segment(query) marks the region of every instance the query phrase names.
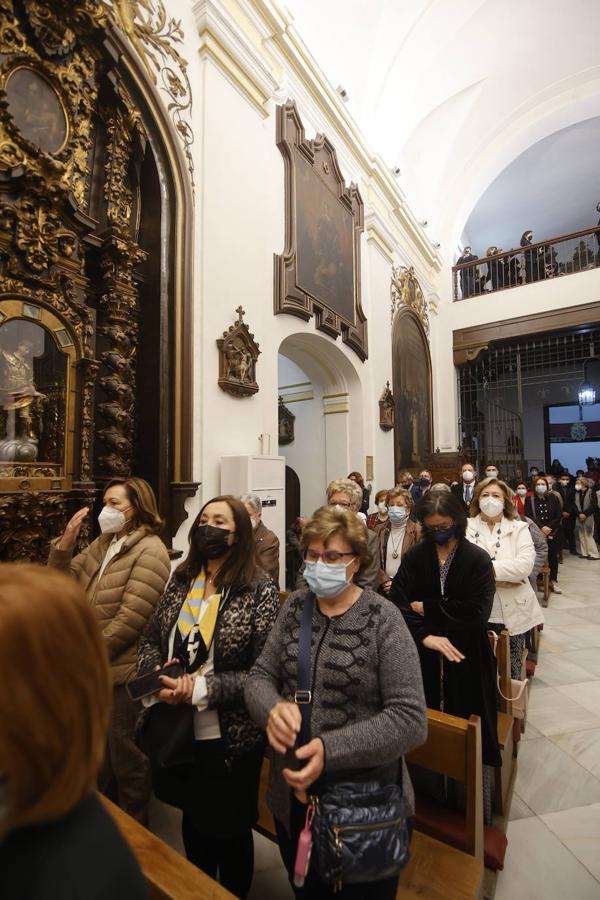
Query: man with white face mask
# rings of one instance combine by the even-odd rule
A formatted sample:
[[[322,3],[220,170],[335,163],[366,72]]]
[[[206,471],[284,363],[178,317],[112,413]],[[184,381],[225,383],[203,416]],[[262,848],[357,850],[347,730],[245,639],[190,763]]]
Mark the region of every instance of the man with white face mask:
[[[462,503],[466,513],[469,517],[469,512],[474,493],[476,482],[476,475],[474,466],[470,463],[466,463],[462,466],[461,473],[461,478],[459,483],[451,485],[451,491]]]
[[[491,629],[499,633],[506,628],[510,636],[511,665],[512,677],[520,679],[522,653],[527,632],[533,627],[544,622],[544,617],[535,592],[528,579],[534,567],[536,556],[535,550],[527,522],[520,520],[508,486],[497,479],[485,479],[477,486],[472,506],[475,514],[468,522],[466,538],[489,552],[493,564],[496,581],[496,591],[489,623]]]
[[[150,794],[150,772],[147,759],[135,745],[133,737],[141,706],[128,698],[125,685],[135,675],[138,640],[162,593],[170,574],[170,556],[158,534],[162,526],[154,494],[149,484],[141,478],[129,477],[110,481],[104,492],[104,506],[97,520],[101,534],[78,555],[73,556],[88,509],[84,508],[75,514],[68,523],[62,536],[51,545],[48,564],[73,575],[86,592],[107,646],[113,685],[112,715],[108,736],[106,761],[99,777],[99,788],[127,812],[143,824],[147,824],[147,811]]]

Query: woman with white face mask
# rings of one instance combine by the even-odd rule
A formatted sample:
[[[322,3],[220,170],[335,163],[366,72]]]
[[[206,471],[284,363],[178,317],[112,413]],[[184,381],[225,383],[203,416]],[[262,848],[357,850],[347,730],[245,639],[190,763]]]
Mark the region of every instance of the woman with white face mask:
[[[85,519],[89,512],[87,507],[80,510],[69,521],[62,536],[51,545],[48,563],[72,575],[86,592],[104,638],[108,652],[113,686],[112,714],[109,729],[105,764],[99,776],[99,788],[129,814],[146,826],[151,785],[148,761],[133,742],[133,734],[142,705],[130,701],[124,685],[135,675],[138,640],[162,593],[170,573],[170,560],[166,547],[158,535],[162,527],[154,493],[148,483],[140,478],[130,477],[110,481],[104,492],[104,505],[97,520],[101,534],[77,555],[73,555]]]
[[[529,581],[535,562],[535,550],[527,522],[520,520],[508,486],[503,482],[493,478],[484,480],[477,486],[472,505],[473,515],[468,522],[466,538],[488,552],[492,561],[496,582],[496,590],[489,620],[490,628],[499,634],[505,628],[510,634],[511,672],[513,678],[520,679],[521,675],[522,656],[527,632],[533,627],[544,622],[544,617],[535,592]]]
[[[543,475],[539,475],[532,479],[532,494],[526,498],[525,507],[526,515],[534,521],[546,537],[548,545],[548,560],[550,571],[550,590],[556,593],[563,593],[557,583],[558,575],[560,540],[560,526],[562,519],[562,508],[560,500],[551,490],[547,478]]]
[[[402,755],[423,743],[426,735],[426,711],[417,650],[398,608],[371,589],[354,584],[353,577],[369,555],[367,532],[353,512],[329,506],[319,509],[303,528],[302,541],[305,551],[305,578],[310,589],[293,592],[286,601],[245,684],[245,700],[251,716],[266,733],[272,749],[268,800],[275,819],[281,854],[292,881],[299,834],[306,820],[308,795],[321,796],[339,782],[360,781],[388,785],[400,783],[408,817],[413,814],[413,791]],[[312,853],[301,896],[347,898],[368,897],[372,900],[392,900],[396,897],[398,875],[343,887],[338,893],[321,879],[318,854]],[[311,622],[310,691],[298,691],[297,668],[302,617],[306,606]],[[303,725],[300,702],[305,708]],[[309,693],[309,699],[295,696]]]
[[[395,487],[387,493],[388,520],[385,527],[379,531],[381,576],[380,592],[388,597],[392,581],[400,566],[403,555],[421,539],[420,526],[410,518],[413,507],[412,498],[409,492]]]

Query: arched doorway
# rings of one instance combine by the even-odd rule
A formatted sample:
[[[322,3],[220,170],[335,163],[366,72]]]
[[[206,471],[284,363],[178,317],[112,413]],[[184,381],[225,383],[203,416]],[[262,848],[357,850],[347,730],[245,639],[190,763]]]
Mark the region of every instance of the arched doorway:
[[[0,559],[45,558],[49,539],[61,532],[68,517],[83,504],[94,505],[98,492],[112,477],[134,473],[145,477],[155,488],[169,539],[180,522],[184,496],[191,491],[191,389],[188,369],[191,336],[188,250],[191,225],[191,192],[174,128],[144,66],[106,12],[90,13],[49,1],[44,6],[50,18],[39,18],[36,5],[15,3],[10,28],[1,34],[0,86],[6,98],[0,114],[0,252],[0,429]],[[34,398],[15,423],[12,408],[23,390]],[[52,16],[60,17],[61,29],[51,28]]]
[[[324,502],[326,485],[335,478],[346,477],[349,471],[359,468],[364,457],[363,449],[362,394],[361,384],[353,364],[340,349],[327,339],[314,334],[302,333],[289,336],[282,343],[279,350],[279,393],[288,409],[296,416],[294,426],[294,441],[279,447],[279,452],[298,475],[301,487],[302,515],[309,515]]]
[[[419,316],[409,307],[401,307],[396,314],[393,325],[392,337],[393,391],[396,405],[394,435],[395,478],[397,483],[400,472],[405,469],[415,470],[427,464],[427,459],[432,449],[432,386],[431,363],[428,341]]]

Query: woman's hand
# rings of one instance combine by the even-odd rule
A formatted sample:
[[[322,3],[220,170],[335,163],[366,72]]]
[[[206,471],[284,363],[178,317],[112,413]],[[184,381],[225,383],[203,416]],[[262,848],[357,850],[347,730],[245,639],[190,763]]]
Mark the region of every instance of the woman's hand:
[[[270,711],[266,731],[270,745],[278,752],[282,754],[294,746],[301,724],[301,714],[297,704],[282,701],[275,704]]]
[[[166,686],[158,692],[158,700],[173,705],[184,703],[192,703],[192,699],[195,681],[195,676],[185,674],[175,679],[164,675],[160,677],[160,681]]]
[[[422,601],[414,601],[410,603],[410,607],[412,611],[424,617],[424,605]]]
[[[392,580],[390,579],[385,580],[387,581],[382,582],[381,587],[381,588],[386,595],[388,594],[391,588]]]
[[[587,517],[586,516],[584,513],[580,513],[578,516],[579,521],[585,521]]]
[[[552,533],[552,529],[551,528],[547,526],[543,526],[541,529],[542,533],[547,536],[551,534]]]
[[[454,662],[460,662],[466,658],[447,638],[439,636],[429,635],[421,641],[426,648],[439,652],[448,660]]]
[[[315,738],[308,743],[297,749],[295,755],[297,759],[309,761],[302,769],[295,771],[289,768],[283,769],[283,776],[288,785],[293,789],[298,801],[307,803],[307,790],[320,776],[324,767],[324,746],[320,738]]]
[[[88,515],[89,509],[85,507],[76,513],[69,521],[62,536],[56,546],[60,550],[70,550],[74,548],[77,542],[85,517]]]

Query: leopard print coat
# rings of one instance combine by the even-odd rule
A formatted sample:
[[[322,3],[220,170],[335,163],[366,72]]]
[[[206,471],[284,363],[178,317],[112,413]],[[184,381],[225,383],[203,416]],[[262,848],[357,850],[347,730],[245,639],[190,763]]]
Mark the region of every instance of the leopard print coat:
[[[230,587],[224,590],[215,629],[214,642],[214,673],[207,676],[208,706],[218,711],[221,733],[225,747],[226,758],[236,758],[259,745],[264,738],[264,732],[250,720],[244,700],[244,686],[248,673],[259,656],[280,609],[278,590],[273,580],[259,569],[250,584]],[[144,674],[167,661],[170,633],[177,620],[189,587],[188,578],[174,573],[171,578],[139,642],[138,655],[138,674]]]

